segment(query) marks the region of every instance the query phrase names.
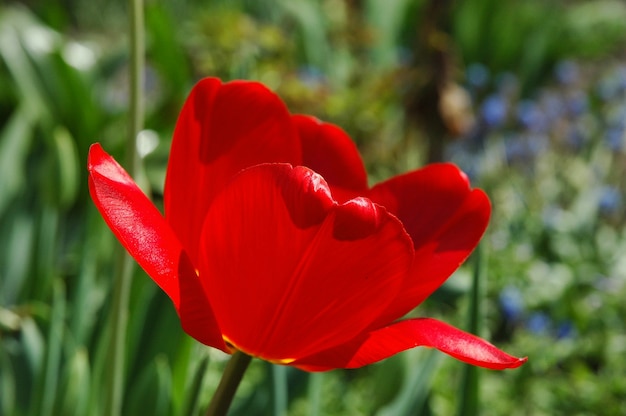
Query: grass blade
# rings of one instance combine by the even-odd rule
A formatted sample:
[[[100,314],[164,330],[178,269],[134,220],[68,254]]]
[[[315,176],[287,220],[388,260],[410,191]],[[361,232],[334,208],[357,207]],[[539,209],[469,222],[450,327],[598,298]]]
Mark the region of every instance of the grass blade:
[[[473,279],[470,293],[469,314],[468,326],[467,331],[480,336],[482,325],[482,312],[481,303],[483,299],[483,283],[485,274],[486,262],[483,246],[481,243],[477,248],[474,254],[474,262]],[[464,364],[460,387],[459,400],[458,415],[467,416],[478,415],[480,407],[479,402],[479,395],[480,371],[478,367],[467,364]]]

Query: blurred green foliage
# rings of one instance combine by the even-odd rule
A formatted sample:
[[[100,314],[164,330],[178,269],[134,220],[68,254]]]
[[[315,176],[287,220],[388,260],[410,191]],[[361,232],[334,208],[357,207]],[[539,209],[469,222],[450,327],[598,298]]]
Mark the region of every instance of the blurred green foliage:
[[[171,131],[187,91],[201,76],[259,79],[284,97],[292,111],[310,113],[343,126],[360,146],[373,182],[425,163],[426,127],[409,123],[408,98],[423,81],[431,39],[446,39],[444,52],[455,63],[452,78],[469,96],[478,126],[447,146],[446,157],[460,164],[492,198],[495,216],[483,244],[482,286],[478,292],[470,267],[464,267],[435,296],[415,311],[479,331],[509,352],[530,357],[528,364],[516,371],[465,373],[463,365],[436,352],[417,349],[361,370],[310,375],[289,368],[274,372],[268,363],[254,362],[241,385],[231,414],[262,415],[286,405],[289,415],[358,415],[469,414],[474,405],[485,415],[626,414],[626,377],[625,285],[626,277],[625,187],[626,73],[616,52],[626,37],[626,7],[619,1],[468,0],[456,2],[425,43],[420,31],[430,16],[428,0],[264,0],[210,1],[151,1],[146,4],[147,62],[145,92],[148,119],[138,144],[156,200],[160,204]],[[101,394],[108,344],[115,240],[88,199],[85,164],[88,146],[98,140],[119,159],[125,146],[128,98],[126,8],[122,1],[33,1],[0,5],[0,415],[98,415],[103,407]],[[201,413],[217,383],[226,357],[202,347],[183,333],[167,297],[137,267],[132,287],[126,361],[124,414],[184,415]],[[556,106],[557,116],[537,122],[535,112],[549,116]],[[481,69],[482,82],[470,68]],[[475,379],[476,391],[466,387]]]

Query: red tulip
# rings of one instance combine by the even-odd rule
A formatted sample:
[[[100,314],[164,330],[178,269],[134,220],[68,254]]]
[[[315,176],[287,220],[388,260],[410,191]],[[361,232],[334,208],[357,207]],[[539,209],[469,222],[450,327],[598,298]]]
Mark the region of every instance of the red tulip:
[[[172,299],[185,331],[200,342],[232,354],[236,350],[267,360],[313,371],[364,366],[416,346],[433,347],[467,363],[495,369],[515,368],[527,360],[510,356],[478,337],[431,318],[401,319],[443,283],[473,250],[487,226],[491,206],[483,191],[470,189],[467,177],[452,164],[436,164],[398,176],[369,189],[365,170],[355,145],[341,129],[308,116],[291,115],[280,99],[259,83],[238,81],[223,84],[219,79],[204,79],[194,87],[179,117],[173,139],[165,186],[165,218],[119,165],[97,143],[89,150],[90,191],[94,202],[116,236],[147,273]]]

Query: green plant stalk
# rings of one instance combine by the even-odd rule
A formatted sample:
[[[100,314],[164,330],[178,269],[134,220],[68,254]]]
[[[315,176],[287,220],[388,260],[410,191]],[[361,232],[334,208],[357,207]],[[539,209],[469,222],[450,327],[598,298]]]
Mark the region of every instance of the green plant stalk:
[[[222,416],[226,415],[239,385],[247,368],[251,361],[252,357],[237,350],[231,357],[225,369],[217,389],[207,409],[206,416]]]
[[[473,256],[474,263],[473,280],[470,295],[470,299],[468,319],[468,331],[479,336],[482,329],[482,313],[481,302],[484,298],[483,293],[483,287],[482,283],[486,274],[485,268],[486,268],[485,254],[483,245],[479,244]],[[479,401],[479,393],[480,375],[479,368],[465,363],[461,379],[458,414],[465,416],[469,416],[478,415],[480,410]]]
[[[308,394],[309,409],[308,416],[321,416],[322,398],[322,392],[324,373],[310,373],[309,376]]]
[[[105,392],[105,416],[116,416],[122,414],[123,393],[124,387],[125,357],[126,334],[128,315],[128,307],[133,266],[133,260],[120,246],[116,254],[116,280],[113,287],[112,313],[110,318],[111,332],[110,345],[108,351],[108,362]]]
[[[287,414],[288,397],[287,388],[287,367],[281,365],[273,364],[272,367],[273,380],[274,412],[274,416],[286,416]]]
[[[62,353],[64,317],[66,308],[66,297],[65,288],[62,281],[54,279],[53,283],[52,292],[53,300],[50,321],[50,330],[48,338],[48,344],[45,374],[43,385],[43,396],[39,415],[43,416],[52,415],[54,412],[54,404],[58,389],[59,372]]]
[[[124,389],[125,353],[129,298],[134,262],[128,253],[119,245],[116,270],[117,279],[114,285],[112,306],[111,325],[111,341],[108,361],[110,365],[107,380],[105,399],[105,415],[114,416],[122,414],[123,395]],[[143,0],[129,0],[130,75],[129,108],[129,134],[126,150],[126,169],[131,176],[135,176],[139,170],[140,161],[136,149],[136,137],[143,127],[144,111],[142,95],[144,64],[144,29]]]
[[[130,115],[129,132],[129,138],[127,142],[126,153],[126,167],[128,172],[133,176],[139,174],[141,169],[139,156],[137,150],[136,141],[138,133],[143,129],[144,119],[144,106],[143,93],[145,60],[144,19],[143,0],[129,0],[130,10],[130,72],[129,111]]]

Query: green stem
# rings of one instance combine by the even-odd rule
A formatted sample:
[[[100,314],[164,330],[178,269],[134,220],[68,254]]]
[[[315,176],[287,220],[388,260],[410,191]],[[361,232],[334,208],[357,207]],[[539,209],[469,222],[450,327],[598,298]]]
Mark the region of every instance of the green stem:
[[[222,416],[226,415],[238,387],[249,364],[252,357],[241,352],[237,351],[232,356],[227,364],[217,389],[206,412],[206,416]]]
[[[121,246],[118,250],[116,271],[118,278],[114,285],[113,293],[111,323],[111,342],[108,354],[109,371],[107,379],[105,398],[105,415],[114,416],[122,414],[122,410],[124,386],[125,353],[129,298],[134,262]],[[135,176],[139,171],[140,162],[136,149],[136,137],[143,127],[144,112],[142,95],[144,64],[144,43],[143,0],[129,0],[130,69],[129,114],[129,134],[126,151],[126,169],[131,176]]]
[[[486,264],[485,253],[483,244],[479,244],[473,255],[474,259],[473,282],[470,294],[470,298],[468,326],[467,330],[472,333],[480,336],[482,328],[482,300],[484,299],[482,282],[485,280],[486,270]],[[480,376],[480,369],[473,365],[465,364],[461,378],[461,387],[459,397],[459,403],[458,414],[465,416],[472,416],[480,413],[479,398]]]
[[[309,416],[319,416],[321,412],[322,390],[324,373],[310,373],[309,376],[308,394],[309,412]]]
[[[112,312],[110,324],[111,337],[108,352],[108,373],[105,397],[105,415],[112,416],[116,416],[121,414],[123,397],[125,347],[128,312],[128,302],[130,290],[130,284],[133,268],[133,261],[120,246],[117,251],[116,261],[117,265],[116,270],[117,279],[113,287]]]
[[[287,395],[287,367],[281,365],[273,364],[272,367],[273,380],[274,408],[274,416],[287,416],[287,404],[288,400]]]
[[[129,140],[127,141],[126,156],[127,171],[133,176],[139,173],[140,167],[140,159],[137,151],[136,140],[138,133],[143,129],[144,115],[143,88],[144,82],[144,69],[145,65],[144,52],[144,25],[143,0],[129,0],[130,12],[130,73],[129,110],[130,114],[129,133]]]

